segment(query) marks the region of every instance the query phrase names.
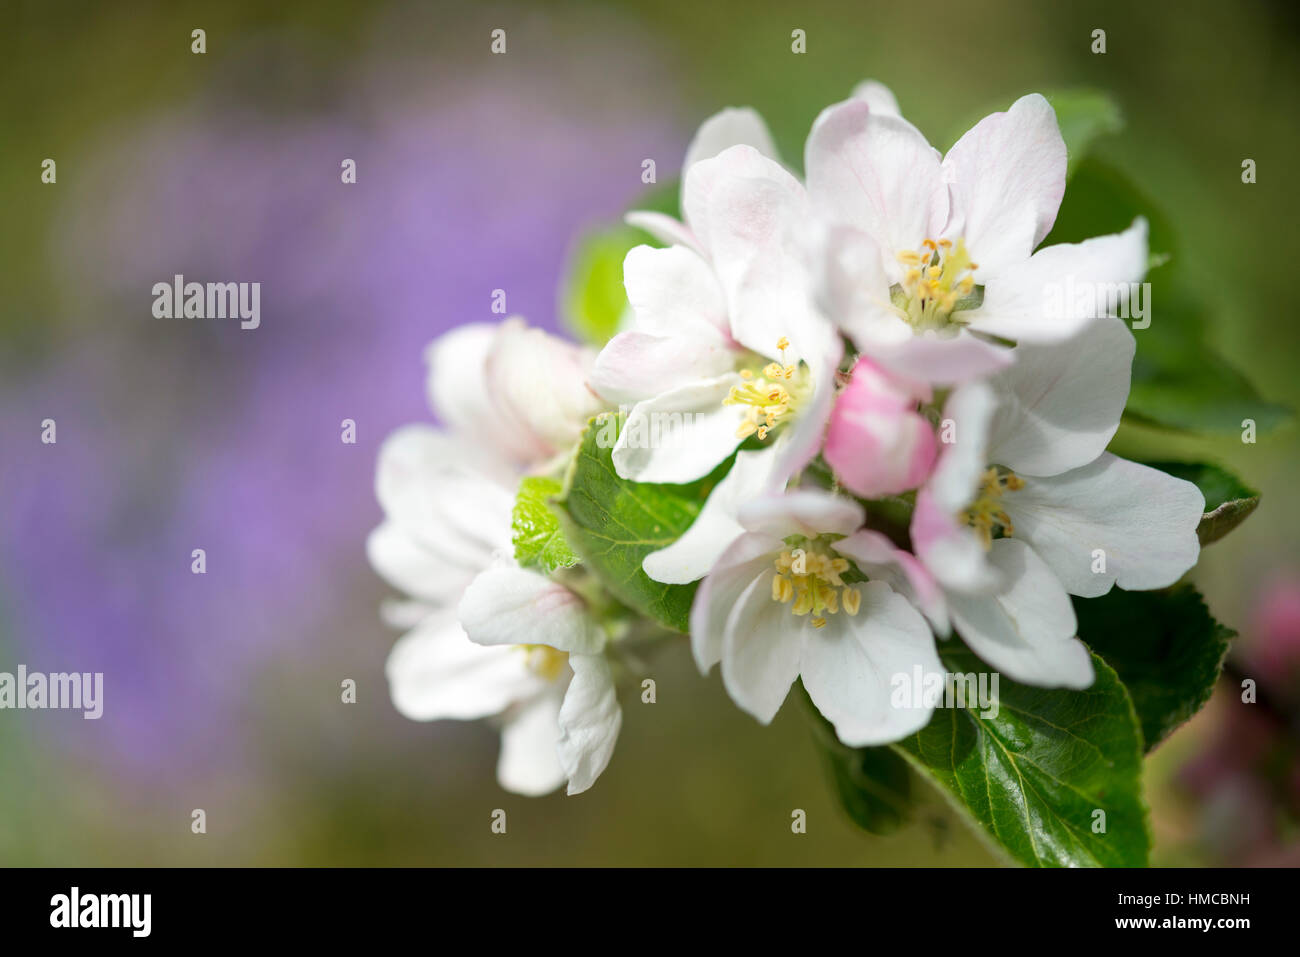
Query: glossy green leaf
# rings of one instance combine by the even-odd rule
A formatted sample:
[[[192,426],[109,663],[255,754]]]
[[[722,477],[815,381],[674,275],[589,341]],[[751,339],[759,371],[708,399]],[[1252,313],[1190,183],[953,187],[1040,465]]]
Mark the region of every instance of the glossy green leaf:
[[[1217,681],[1233,632],[1213,619],[1196,589],[1186,584],[1156,591],[1128,592],[1116,588],[1106,595],[1092,599],[1074,598],[1080,637],[1115,670],[1129,692],[1140,719],[1146,751],[1151,749],[1204,705]]]
[[[855,748],[844,744],[837,737],[833,725],[820,714],[799,682],[798,686],[817,743],[825,761],[832,787],[840,805],[853,822],[868,832],[883,835],[895,832],[909,819],[911,807],[911,773],[905,759],[888,747]]]
[[[584,433],[566,477],[563,493],[557,504],[566,538],[583,563],[619,601],[676,631],[688,632],[690,607],[697,585],[668,585],[651,580],[641,568],[644,556],[673,542],[692,524],[709,492],[730,466],[728,462],[703,481],[682,485],[635,483],[620,478],[615,471],[610,456],[623,422],[618,413],[606,413],[592,419]]]
[[[1096,682],[1084,691],[1034,688],[1000,677],[997,715],[988,717],[976,707],[939,709],[923,730],[893,746],[921,771],[997,845],[1014,860],[1027,866],[1145,866],[1150,848],[1146,808],[1141,792],[1142,738],[1131,700],[1113,670],[1095,654]],[[956,640],[941,645],[941,656],[950,673],[980,673],[989,668]]]
[[[562,488],[558,481],[544,477],[528,477],[521,481],[512,515],[512,536],[515,557],[521,566],[539,568],[547,573],[576,564],[578,559],[564,538],[557,516],[548,503],[550,499],[559,494]]]
[[[1233,530],[1254,512],[1260,501],[1260,493],[1246,486],[1235,476],[1219,466],[1203,463],[1173,462],[1147,462],[1146,464],[1197,485],[1206,499],[1205,512],[1197,529],[1199,539],[1202,546],[1215,542]]]

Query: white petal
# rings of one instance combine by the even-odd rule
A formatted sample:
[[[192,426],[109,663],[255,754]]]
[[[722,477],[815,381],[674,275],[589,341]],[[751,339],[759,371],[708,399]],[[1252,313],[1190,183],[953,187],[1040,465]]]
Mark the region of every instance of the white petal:
[[[842,356],[843,345],[838,336],[829,335],[821,338],[819,344],[805,351],[812,379],[813,391],[796,411],[794,421],[783,428],[770,451],[775,459],[772,469],[773,480],[781,486],[809,463],[821,450],[835,399],[836,372]]]
[[[366,541],[367,558],[377,574],[392,586],[435,605],[456,601],[482,566],[469,558],[459,563],[442,552],[429,548],[392,521],[384,521],[371,532]]]
[[[640,482],[688,483],[706,476],[731,455],[741,440],[736,433],[745,415],[738,405],[722,405],[732,386],[742,381],[737,374],[730,374],[677,387],[637,404],[629,412],[611,455],[616,472],[622,478]]]
[[[945,403],[940,428],[940,455],[928,487],[937,505],[953,514],[970,505],[977,494],[981,478],[989,463],[987,455],[988,432],[996,407],[996,397],[987,385],[981,382],[973,382],[956,389]]]
[[[900,316],[890,299],[891,278],[884,268],[882,250],[866,232],[848,225],[831,222],[809,230],[812,259],[817,270],[815,277],[819,299],[828,316],[865,352],[878,343],[895,343],[912,337],[914,331]]]
[[[948,190],[941,177],[939,155],[913,126],[897,116],[877,114],[862,100],[850,100],[824,110],[815,123],[806,146],[806,164],[809,198],[816,212],[833,221],[844,222],[868,233],[887,256],[918,248],[923,239],[937,236],[948,217]],[[900,274],[897,261],[887,257],[882,265],[893,277]]]
[[[604,645],[604,633],[588,614],[585,602],[575,592],[539,574],[504,562],[481,573],[466,590],[459,607],[459,618],[471,640],[484,645],[542,644],[561,651],[584,654],[598,653]]]
[[[426,384],[431,406],[442,422],[459,434],[474,436],[503,456],[520,463],[542,460],[550,453],[546,443],[527,428],[526,424],[503,409],[487,377],[487,363],[496,346],[500,325],[487,323],[471,323],[453,329],[430,344],[425,353],[428,370]]]
[[[970,648],[991,666],[1016,681],[1043,687],[1085,688],[1092,684],[1094,673],[1088,649],[1075,637],[1076,621],[1070,599],[1048,567],[1026,544],[1015,539],[994,540],[989,558],[1008,580],[1006,591],[992,596],[949,595],[949,607],[955,626]]]
[[[950,629],[943,594],[934,578],[913,554],[897,547],[883,533],[864,528],[845,538],[834,542],[831,547],[840,554],[853,560],[860,570],[870,578],[883,580],[920,610],[930,622],[936,632],[946,637]]]
[[[738,452],[731,469],[712,491],[691,527],[673,544],[647,555],[641,564],[647,575],[656,581],[673,584],[685,584],[700,579],[710,570],[734,541],[745,532],[737,517],[741,503],[768,492],[780,491],[772,485],[773,466],[777,460],[770,450]]]
[[[498,714],[515,702],[528,698],[544,689],[544,681],[528,670],[524,654],[518,649],[498,646],[487,647],[471,642],[450,611],[432,616],[398,640],[389,655],[385,669],[394,706],[405,717],[415,720],[457,719],[470,720]]]
[[[901,112],[896,98],[890,89],[884,83],[869,79],[863,81],[856,86],[852,92],[852,98],[866,102],[874,115],[887,115],[901,117]]]
[[[838,496],[816,489],[795,489],[782,494],[766,495],[743,503],[738,513],[739,521],[747,530],[783,539],[792,535],[800,535],[811,538],[828,533],[847,535],[861,527],[864,517],[862,507],[850,497]]]
[[[811,626],[803,626],[790,612],[789,607],[771,600],[771,575],[765,574],[755,579],[739,597],[726,626],[723,645],[721,670],[725,687],[736,704],[766,725],[778,711],[799,671],[804,633]]]
[[[734,352],[722,344],[682,335],[669,337],[649,335],[636,331],[627,331],[615,335],[597,357],[590,376],[590,385],[605,401],[620,405],[634,404],[669,390],[691,385],[702,379],[716,378],[735,368]]]
[[[621,727],[622,715],[609,662],[603,655],[570,655],[569,663],[573,670],[573,677],[566,692],[558,718],[560,733],[558,748],[559,757],[568,779],[568,794],[573,795],[587,790],[608,765]]]
[[[904,597],[893,592],[886,583],[877,581],[858,585],[862,605],[856,617],[842,612],[827,617],[826,627],[807,631],[800,670],[805,689],[820,712],[834,725],[840,741],[855,748],[895,742],[927,725],[934,708],[919,700],[908,707],[896,707],[891,698],[892,684],[900,678],[911,682],[915,665],[921,665],[923,675],[944,674],[928,624]]]
[[[423,425],[400,426],[381,443],[376,470],[376,496],[387,517],[415,540],[446,557],[450,563],[480,569],[495,550],[508,546],[511,540],[511,518],[516,480],[512,469],[501,460],[484,457],[482,446]]]
[[[696,236],[686,225],[671,217],[661,213],[650,211],[632,211],[624,215],[624,220],[628,225],[641,229],[666,245],[681,245],[691,249],[698,253],[702,253],[702,248]]]
[[[1008,111],[988,115],[958,140],[943,162],[952,191],[954,212],[972,257],[980,263],[979,281],[987,283],[1007,267],[1027,259],[1053,226],[1065,190],[1066,148],[1052,107],[1040,94],[1030,94],[1017,100]]]
[[[1009,366],[1014,360],[1013,351],[961,329],[945,330],[929,330],[916,334],[907,326],[908,336],[878,343],[862,341],[856,343],[877,362],[899,375],[940,386],[959,385],[997,372]]]
[[[735,540],[719,558],[711,572],[701,582],[692,605],[690,621],[692,653],[702,675],[721,660],[728,619],[747,589],[761,578],[769,587],[776,557],[784,546],[779,538],[747,532]]]
[[[683,187],[687,172],[699,161],[712,158],[732,146],[747,145],[773,160],[779,160],[779,155],[766,124],[758,112],[748,107],[728,107],[713,115],[700,126],[688,147],[682,169]]]
[[[1051,568],[1070,593],[1084,597],[1102,596],[1116,583],[1125,590],[1144,590],[1170,586],[1195,564],[1200,552],[1196,529],[1204,510],[1204,496],[1194,484],[1104,452],[1094,463],[1054,477],[1026,479],[1025,488],[1004,496],[1004,508],[1014,524],[1016,537],[1026,540]],[[1095,551],[1104,550],[1104,571],[1092,571],[1101,567]]]
[[[760,191],[763,183],[776,188],[774,194],[761,196],[761,203],[770,203],[782,194],[801,196],[803,191],[797,180],[778,163],[749,146],[735,145],[713,157],[697,162],[686,172],[683,182],[682,205],[685,221],[708,259],[715,260],[715,242],[712,234],[714,194],[719,188],[732,184],[731,191],[736,192],[735,184],[749,184]],[[724,214],[729,211],[724,208],[717,213]]]
[[[1094,318],[1113,314],[1116,303],[1127,303],[1131,284],[1139,281],[1145,273],[1148,258],[1146,221],[1140,218],[1124,233],[1096,237],[1077,244],[1058,244],[1045,248],[986,283],[982,304],[977,310],[956,314],[969,322],[972,330],[1022,342],[1039,343],[1060,342],[1076,334]]]
[[[1090,463],[1102,453],[1117,430],[1129,391],[1131,366],[1135,350],[1134,336],[1120,319],[1106,318],[1090,322],[1083,331],[1067,342],[1051,346],[1018,346],[1016,363],[991,381],[1000,402],[993,421],[987,455],[989,460],[1025,475],[1054,475]]]
[[[729,323],[726,298],[712,268],[699,254],[683,246],[658,249],[643,245],[630,249],[624,261],[624,281],[630,305],[636,317],[635,331],[657,336],[684,336],[697,339],[701,348],[719,348],[725,346]]]
[[[506,790],[527,796],[540,796],[551,792],[564,783],[566,776],[558,751],[560,733],[558,719],[564,687],[563,682],[554,682],[546,691],[513,710],[502,727],[501,746],[497,769],[499,783]]]

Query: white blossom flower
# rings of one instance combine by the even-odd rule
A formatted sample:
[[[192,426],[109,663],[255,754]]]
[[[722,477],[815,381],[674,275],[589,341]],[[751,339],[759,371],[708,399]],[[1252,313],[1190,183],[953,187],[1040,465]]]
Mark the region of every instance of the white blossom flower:
[[[1075,635],[1076,622],[1069,596],[1097,597],[1116,585],[1132,591],[1171,585],[1194,564],[1200,551],[1196,532],[1205,500],[1195,485],[1104,451],[1118,426],[1127,395],[1134,341],[1126,326],[1117,319],[1099,319],[1062,345],[1018,347],[1017,364],[989,381],[966,384],[953,392],[944,408],[942,428],[951,434],[927,483],[918,493],[910,530],[917,561],[909,564],[877,538],[862,537],[839,546],[869,573],[886,577],[923,607],[941,634],[952,624],[976,653],[1015,680],[1043,686],[1087,687],[1094,680],[1090,657]]]
[[[693,657],[703,673],[720,661],[724,685],[735,703],[765,724],[775,716],[795,679],[800,677],[808,695],[846,745],[865,746],[896,740],[924,727],[932,712],[932,702],[917,702],[918,707],[898,708],[891,703],[891,686],[898,674],[911,677],[918,665],[925,675],[943,674],[929,626],[909,602],[882,581],[864,581],[851,575],[852,563],[838,552],[840,542],[863,524],[863,510],[856,502],[815,490],[795,490],[746,502],[738,512],[745,532],[730,545],[700,586],[690,614]]]
[[[621,722],[612,672],[604,652],[605,634],[575,591],[539,573],[518,567],[512,559],[511,518],[520,465],[536,466],[554,457],[569,434],[576,441],[588,403],[572,385],[582,382],[578,350],[514,320],[499,327],[465,326],[441,338],[429,348],[431,397],[435,412],[461,431],[445,432],[423,424],[401,427],[384,442],[379,455],[375,490],[386,517],[366,543],[371,564],[384,579],[412,597],[385,608],[389,623],[411,629],[396,642],[385,667],[397,711],[415,720],[493,718],[502,728],[498,778],[503,787],[522,794],[544,794],[567,782],[571,794],[587,789],[608,763]],[[540,379],[547,370],[564,378],[557,387]],[[524,402],[530,382],[540,393],[536,403]]]
[[[1003,342],[1047,343],[1067,339],[1090,320],[1106,313],[1107,301],[1075,299],[1054,310],[1045,305],[1045,290],[1054,285],[1136,282],[1146,270],[1146,223],[1140,219],[1124,233],[1034,250],[1050,232],[1065,188],[1066,150],[1051,105],[1036,93],[978,122],[943,158],[914,126],[889,109],[858,97],[822,111],[805,145],[809,202],[824,222],[818,253],[821,302],[863,353],[903,375],[937,384],[953,384],[988,375],[1009,364],[1015,356]]]

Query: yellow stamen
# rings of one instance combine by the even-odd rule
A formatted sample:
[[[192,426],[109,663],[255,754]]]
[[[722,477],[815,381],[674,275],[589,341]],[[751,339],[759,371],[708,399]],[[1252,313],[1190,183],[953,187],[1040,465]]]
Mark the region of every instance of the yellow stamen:
[[[959,520],[975,529],[986,549],[991,547],[995,531],[1002,537],[1014,536],[1014,525],[1000,503],[1006,491],[1018,491],[1024,488],[1024,480],[1009,470],[990,467],[983,475],[980,488],[975,501],[960,513]]]
[[[798,616],[812,615],[811,624],[818,629],[827,624],[827,616],[837,614],[842,608],[848,615],[856,615],[860,608],[861,597],[855,585],[845,584],[840,576],[852,567],[847,559],[825,553],[811,542],[801,548],[785,549],[774,561],[775,574],[771,586],[772,599],[783,604],[792,603],[791,613]]]

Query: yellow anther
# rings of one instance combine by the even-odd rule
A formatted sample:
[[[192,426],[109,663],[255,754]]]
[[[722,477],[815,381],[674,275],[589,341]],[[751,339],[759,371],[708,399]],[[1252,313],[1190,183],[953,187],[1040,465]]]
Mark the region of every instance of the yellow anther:
[[[736,436],[742,439],[757,433],[759,440],[765,440],[773,429],[779,426],[783,417],[789,413],[796,404],[796,397],[804,394],[806,383],[800,375],[798,363],[784,363],[784,350],[789,347],[789,339],[783,335],[777,342],[778,349],[782,354],[782,361],[770,361],[757,373],[750,369],[740,370],[741,384],[731,388],[723,404],[748,406],[745,419],[737,429]]]
[[[906,265],[915,266],[919,265],[921,261],[920,255],[914,251],[909,250],[898,253],[897,257],[899,261]]]
[[[743,379],[748,380],[752,379],[754,375],[753,370],[745,369],[741,370],[740,374]]]
[[[938,244],[946,250],[953,245],[951,240],[947,239],[941,239]]]
[[[845,612],[851,616],[856,616],[860,610],[861,600],[861,596],[857,589],[852,586],[848,586],[843,589],[842,596],[842,605]]]
[[[790,343],[787,337],[783,336],[778,339],[777,346],[777,350],[782,352],[789,348]]]
[[[847,559],[822,551],[815,542],[810,542],[800,548],[786,549],[774,560],[775,573],[772,584],[772,599],[781,603],[792,603],[791,612],[799,617],[811,614],[814,627],[824,627],[827,616],[837,614],[842,608],[850,615],[856,614],[860,606],[860,597],[855,586],[845,585],[840,576],[852,567]]]
[[[1000,503],[1005,491],[1017,491],[1024,488],[1024,480],[1010,471],[992,467],[985,472],[981,480],[981,485],[974,502],[959,514],[959,519],[974,529],[986,549],[990,548],[996,531],[1003,537],[1011,537],[1014,533],[1014,525]]]
[[[827,623],[825,618],[820,616],[812,618],[811,622],[814,627],[819,629],[824,627]]]
[[[525,644],[515,646],[525,653],[525,667],[532,673],[549,681],[555,680],[559,675],[567,662],[567,653],[559,651],[547,645],[535,644]]]

